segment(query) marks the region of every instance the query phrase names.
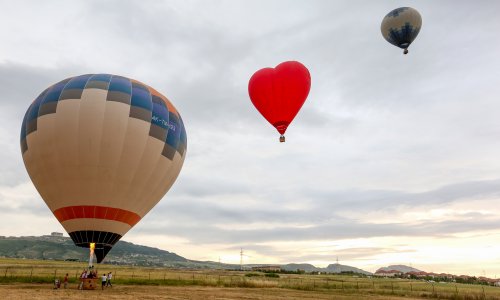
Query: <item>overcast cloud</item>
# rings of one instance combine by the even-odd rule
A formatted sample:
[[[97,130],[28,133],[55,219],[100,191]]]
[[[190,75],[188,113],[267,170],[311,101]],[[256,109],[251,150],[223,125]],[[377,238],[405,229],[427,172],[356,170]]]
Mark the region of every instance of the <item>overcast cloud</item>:
[[[188,151],[185,164],[175,185],[158,205],[122,239],[161,248],[192,259],[239,262],[239,248],[245,248],[250,263],[310,262],[324,267],[338,258],[344,263],[372,271],[391,262],[408,264],[428,270],[489,275],[500,274],[500,248],[494,243],[500,239],[500,160],[499,41],[495,28],[500,28],[498,1],[306,1],[209,1],[4,1],[0,15],[0,195],[0,235],[39,235],[63,230],[39,196],[25,171],[19,145],[19,132],[24,113],[32,100],[50,84],[68,77],[86,73],[114,73],[134,78],[153,86],[168,97],[179,110],[187,127]],[[298,60],[309,68],[312,78],[311,92],[303,108],[287,131],[287,142],[280,145],[276,131],[259,115],[248,98],[247,86],[250,76],[261,67],[273,67],[286,60]],[[413,6],[423,16],[423,28],[407,56],[382,38],[379,25],[386,13],[399,6]],[[489,254],[475,260],[473,253],[481,248]]]

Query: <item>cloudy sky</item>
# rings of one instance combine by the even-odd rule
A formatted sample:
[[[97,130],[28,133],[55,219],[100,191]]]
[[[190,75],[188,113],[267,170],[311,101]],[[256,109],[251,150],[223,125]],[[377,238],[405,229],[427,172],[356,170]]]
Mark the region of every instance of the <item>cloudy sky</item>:
[[[0,235],[40,235],[63,230],[36,191],[25,170],[19,146],[19,132],[24,113],[35,97],[51,84],[68,77],[88,73],[110,73],[135,78],[156,88],[174,103],[184,119],[188,137],[188,151],[184,167],[174,186],[153,210],[122,239],[171,251],[191,259],[239,263],[239,248],[245,249],[245,263],[311,263],[321,267],[337,261],[370,271],[389,264],[407,264],[428,271],[500,277],[500,41],[498,37],[500,1],[316,1],[214,1],[2,1],[0,17]],[[312,85],[308,100],[288,130],[286,143],[278,143],[278,133],[257,112],[247,96],[247,82],[255,71],[289,60],[299,60],[311,71]],[[423,15],[423,27],[408,55],[385,41],[380,32],[380,22],[385,14],[399,6],[413,6]]]

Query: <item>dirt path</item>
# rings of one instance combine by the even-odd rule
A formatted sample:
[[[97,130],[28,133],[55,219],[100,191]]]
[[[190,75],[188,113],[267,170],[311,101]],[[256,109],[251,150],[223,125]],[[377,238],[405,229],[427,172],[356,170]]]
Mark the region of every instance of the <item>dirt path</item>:
[[[343,295],[313,291],[299,291],[286,289],[272,288],[236,288],[202,287],[140,286],[117,286],[103,290],[87,291],[79,291],[74,288],[68,289],[53,290],[50,285],[45,284],[11,284],[9,285],[0,285],[0,294],[4,300],[31,299],[100,299],[104,300],[117,299],[139,299],[206,300],[222,300],[237,299],[248,300],[252,299],[275,300],[290,300],[309,299],[313,300],[330,299],[370,299],[374,300],[383,299],[403,299],[398,297],[391,297],[376,295]]]

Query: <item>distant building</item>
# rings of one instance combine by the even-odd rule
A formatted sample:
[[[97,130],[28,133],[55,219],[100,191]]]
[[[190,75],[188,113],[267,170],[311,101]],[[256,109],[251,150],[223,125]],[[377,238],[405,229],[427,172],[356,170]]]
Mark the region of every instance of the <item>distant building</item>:
[[[80,260],[77,258],[68,258],[66,259],[64,260],[66,261],[70,261],[77,262]]]
[[[405,273],[409,279],[410,278],[413,276],[418,278],[422,278],[426,277],[431,276],[431,273],[428,273],[424,271],[413,271]]]
[[[264,266],[258,266],[252,267],[252,271],[256,271],[271,272],[279,272],[281,271],[281,267],[278,265],[268,265]]]
[[[481,277],[478,278],[479,280],[480,281],[488,284],[491,285],[495,286],[497,283],[497,279],[493,279],[486,277],[481,276]]]
[[[63,233],[57,232],[51,232],[51,236],[56,237],[63,237]]]

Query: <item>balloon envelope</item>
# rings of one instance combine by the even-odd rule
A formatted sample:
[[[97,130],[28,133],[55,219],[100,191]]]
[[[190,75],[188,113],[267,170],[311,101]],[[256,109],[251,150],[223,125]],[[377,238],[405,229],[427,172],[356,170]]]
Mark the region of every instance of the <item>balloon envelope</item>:
[[[107,74],[88,74],[65,79],[49,87],[38,96],[27,110],[21,127],[21,147],[24,163],[33,182],[41,196],[77,246],[88,247],[90,243],[96,243],[95,253],[99,263],[118,240],[138,222],[160,200],[173,184],[181,169],[186,154],[187,138],[183,122],[178,112],[167,98],[149,86],[129,78]]]
[[[420,31],[422,24],[422,19],[418,11],[410,7],[403,7],[392,10],[385,16],[381,24],[381,31],[384,38],[390,43],[398,47],[406,50],[414,40]]]
[[[293,61],[289,61],[280,64],[274,68],[265,68],[254,73],[249,82],[248,91],[252,102],[257,109],[269,123],[275,127],[282,136],[287,128],[299,111],[306,99],[310,90],[311,80],[310,74],[307,68],[299,62]]]

